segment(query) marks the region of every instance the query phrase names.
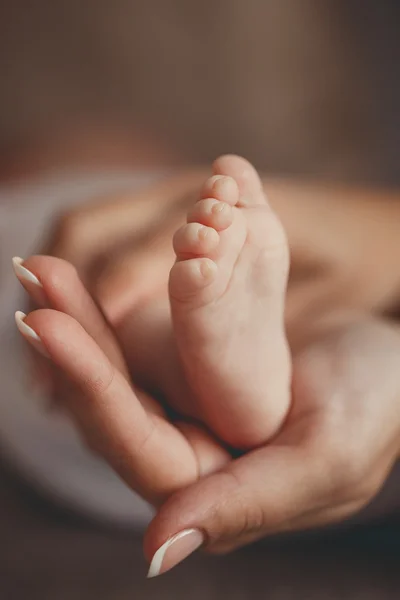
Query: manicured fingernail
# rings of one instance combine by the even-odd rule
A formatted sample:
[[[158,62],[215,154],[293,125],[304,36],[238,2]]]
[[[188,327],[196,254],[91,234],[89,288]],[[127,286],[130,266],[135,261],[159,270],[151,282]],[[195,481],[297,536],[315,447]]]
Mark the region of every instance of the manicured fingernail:
[[[185,559],[198,549],[204,542],[204,535],[200,530],[194,529],[187,529],[175,535],[165,542],[155,553],[151,562],[147,577],[150,578],[156,577],[166,572],[174,567]]]
[[[44,307],[48,305],[47,298],[41,282],[36,275],[35,275],[23,265],[23,259],[19,257],[15,257],[12,259],[14,271],[18,279],[23,286],[37,305],[41,307]]]
[[[15,319],[17,327],[20,332],[29,343],[40,353],[47,358],[51,358],[44,346],[40,338],[36,332],[32,328],[26,324],[24,320],[27,315],[21,311],[17,311],[15,314]]]
[[[43,287],[41,283],[37,277],[33,273],[23,266],[23,259],[19,257],[14,257],[12,260],[14,270],[17,277],[22,280],[36,285],[42,288]]]

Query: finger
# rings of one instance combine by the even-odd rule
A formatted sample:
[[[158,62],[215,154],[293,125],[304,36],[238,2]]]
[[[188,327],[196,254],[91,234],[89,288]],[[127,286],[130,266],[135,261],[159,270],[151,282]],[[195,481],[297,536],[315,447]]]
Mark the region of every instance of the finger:
[[[37,310],[26,317],[18,315],[17,324],[24,337],[37,350],[47,356],[67,377],[76,387],[79,393],[68,396],[68,407],[89,447],[100,453],[130,486],[151,502],[158,502],[176,490],[198,478],[198,461],[186,438],[171,425],[159,417],[146,411],[127,381],[108,359],[96,343],[80,325],[68,315],[52,310]]]
[[[318,460],[314,460],[313,454],[297,447],[285,446],[271,446],[253,452],[231,463],[223,470],[210,476],[175,494],[163,505],[151,524],[145,536],[145,553],[151,564],[150,575],[160,574],[176,565],[188,555],[200,541],[210,550],[217,551],[232,549],[271,533],[296,528],[298,522],[307,513],[316,512],[325,507],[326,501],[325,488],[326,480]]]
[[[45,397],[49,398],[54,391],[55,381],[55,376],[54,371],[49,361],[36,352],[35,353],[29,346],[28,350],[29,364],[28,366],[30,386],[33,391],[41,393]],[[24,266],[24,262],[22,258],[15,256],[12,260],[13,269],[16,276],[28,293],[29,297],[29,309],[32,310],[36,308],[44,308],[48,306],[48,301],[41,282],[35,274]]]
[[[14,269],[19,280],[24,287],[35,304],[41,307],[49,307],[69,315],[78,321],[99,345],[114,365],[126,376],[127,372],[124,360],[114,337],[103,316],[81,282],[74,267],[65,261],[57,258],[45,256],[33,256],[24,261],[19,258],[13,261]],[[51,399],[48,406],[62,409],[69,390],[65,377],[47,360],[37,353],[31,352],[31,370],[34,387],[42,388],[42,393]],[[153,404],[150,408],[157,412],[159,406]]]
[[[40,302],[40,306],[52,308],[69,315],[79,323],[97,343],[114,365],[125,374],[126,370],[124,360],[113,334],[101,312],[85,288],[78,275],[76,270],[70,263],[57,258],[46,256],[31,256],[20,265],[24,270],[17,275],[19,279],[32,299]]]
[[[165,292],[158,294],[135,306],[119,324],[116,328],[117,335],[130,369],[131,378],[140,386],[162,399],[180,415],[201,421],[201,416],[193,398],[193,392],[185,378],[182,366],[175,346],[171,324],[168,294],[166,289]]]

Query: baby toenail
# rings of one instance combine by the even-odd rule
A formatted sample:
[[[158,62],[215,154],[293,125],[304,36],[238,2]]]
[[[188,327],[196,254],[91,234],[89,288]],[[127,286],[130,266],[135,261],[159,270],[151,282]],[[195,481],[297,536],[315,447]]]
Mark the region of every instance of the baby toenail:
[[[204,240],[207,238],[209,231],[208,232],[208,227],[202,226],[198,231],[198,237],[200,240]]]
[[[222,212],[226,210],[228,206],[226,203],[222,202],[218,202],[213,205],[211,210],[213,214],[217,214]]]
[[[213,189],[224,187],[230,179],[229,177],[225,176],[217,176],[218,178],[213,183]]]
[[[215,263],[210,260],[206,260],[201,262],[200,267],[200,272],[202,276],[206,279],[211,279],[214,274],[216,267]]]
[[[211,189],[217,182],[226,178],[224,175],[214,175],[209,179],[208,184],[210,185]]]

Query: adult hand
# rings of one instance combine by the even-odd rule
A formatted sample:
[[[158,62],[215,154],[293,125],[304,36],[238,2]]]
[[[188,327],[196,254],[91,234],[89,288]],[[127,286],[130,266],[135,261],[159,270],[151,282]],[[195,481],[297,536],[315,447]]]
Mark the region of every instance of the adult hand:
[[[74,267],[62,260],[43,256],[34,256],[25,261],[17,271],[19,279],[36,304],[49,307],[31,312],[26,319],[23,313],[16,314],[17,325],[27,341],[39,352],[42,359],[51,365],[60,381],[58,386],[62,396],[58,400],[65,411],[71,416],[89,449],[102,456],[129,485],[156,506],[173,492],[222,467],[230,458],[228,453],[204,428],[176,419],[170,422],[159,404],[148,395],[133,387],[121,350],[113,332],[79,279]]]
[[[210,552],[226,552],[270,534],[320,526],[340,520],[358,511],[376,495],[400,453],[400,378],[398,372],[398,358],[400,354],[400,332],[388,324],[369,318],[350,315],[338,315],[309,328],[304,348],[299,348],[294,361],[293,406],[289,417],[279,435],[267,445],[230,462],[219,471],[204,478],[171,496],[161,508],[146,533],[145,552],[152,564],[151,574],[156,575],[169,569],[186,557],[201,541]]]
[[[179,428],[169,422],[159,406],[146,396],[140,402],[128,381],[124,364],[112,334],[69,266],[49,257],[35,257],[23,264],[43,283],[40,289],[31,282],[22,281],[33,297],[39,290],[56,310],[39,310],[29,315],[22,330],[28,340],[50,356],[52,361],[74,387],[66,402],[88,444],[103,456],[132,487],[155,504],[163,503],[145,536],[145,552],[151,564],[150,576],[169,570],[202,544],[211,552],[227,551],[272,533],[313,527],[339,520],[359,510],[377,493],[400,453],[400,381],[397,368],[400,351],[400,333],[391,325],[364,316],[340,315],[304,325],[303,345],[298,345],[294,361],[293,406],[290,415],[278,436],[268,444],[235,460],[205,432],[185,423]]]
[[[53,358],[61,371],[80,391],[78,402],[70,406],[86,439],[105,457],[133,488],[157,503],[172,494],[155,519],[146,538],[146,552],[150,559],[154,554],[153,573],[164,571],[180,560],[199,543],[204,543],[212,551],[227,550],[275,531],[313,526],[340,518],[356,510],[375,494],[398,453],[399,415],[397,379],[393,359],[399,351],[397,335],[384,325],[371,322],[344,322],[322,326],[306,350],[298,351],[295,364],[294,407],[284,429],[272,444],[234,461],[208,437],[201,475],[220,471],[197,482],[199,468],[183,481],[180,473],[177,481],[170,477],[164,463],[158,472],[155,451],[147,461],[148,444],[133,443],[127,433],[134,415],[128,411],[128,403],[138,407],[138,402],[130,387],[128,395],[126,366],[117,370],[126,376],[124,387],[113,388],[114,397],[104,394],[99,366],[105,364],[104,347],[80,338],[79,345],[72,345],[71,327],[57,321],[57,330],[63,332],[63,345],[59,342]],[[326,251],[308,258],[308,252],[296,253],[296,248],[308,248],[300,232],[292,245],[292,256],[302,257],[297,263],[316,276],[312,280],[321,283],[314,294],[321,312],[325,302],[327,283],[334,281],[341,261],[333,262],[335,268],[326,268],[332,248],[322,244]],[[127,287],[131,292],[140,272],[139,264],[160,265],[160,279],[151,275],[146,293],[151,293],[157,280],[163,284],[161,274],[166,272],[165,251],[169,233],[159,237],[158,249],[138,244],[135,250],[142,260],[137,262],[134,254],[128,253],[134,276]],[[37,313],[27,318],[33,328],[40,327],[39,335],[51,346],[56,329],[46,330],[56,317]],[[76,351],[85,348],[85,356],[97,356],[95,361],[86,361],[84,369],[70,364],[74,357],[68,347],[69,342]],[[168,423],[158,407],[146,397],[143,402],[150,405],[145,414],[156,413],[164,423]],[[351,359],[363,375],[356,378],[346,367]],[[308,306],[303,290],[310,287],[301,285],[300,301],[296,305]],[[77,266],[83,275],[96,273],[96,269]],[[123,316],[124,310],[113,312],[116,322]],[[368,376],[376,375],[376,380],[363,379],[365,367]],[[182,484],[188,486],[186,490],[173,494]],[[125,400],[119,405],[115,399],[120,393]],[[348,281],[348,275],[337,280],[342,284]],[[381,352],[380,363],[374,352],[376,348]],[[308,222],[303,234],[310,237]],[[156,444],[158,454],[163,453],[161,446]],[[73,317],[79,322],[80,318],[77,312]],[[183,530],[186,535],[176,537]],[[364,356],[369,347],[370,356]]]

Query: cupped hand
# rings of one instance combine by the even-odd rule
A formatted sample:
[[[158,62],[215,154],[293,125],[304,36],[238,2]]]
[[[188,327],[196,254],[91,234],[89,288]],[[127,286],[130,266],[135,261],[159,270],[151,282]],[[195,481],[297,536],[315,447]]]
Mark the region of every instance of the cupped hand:
[[[328,314],[354,284],[346,265],[352,255],[351,244],[346,246],[346,259],[333,251],[323,227],[314,227],[320,234],[315,243],[310,243],[310,224],[303,206],[299,206],[297,220],[290,205],[275,206],[288,231],[294,265],[289,293],[289,321],[303,326],[294,329],[293,344],[295,348],[293,408],[282,432],[268,445],[234,460],[208,433],[192,424],[170,424],[159,404],[132,389],[124,361],[115,338],[91,299],[81,288],[74,272],[48,262],[47,267],[30,261],[52,260],[35,258],[24,262],[42,283],[43,289],[24,284],[39,305],[56,310],[34,312],[25,320],[40,337],[62,381],[64,403],[70,409],[87,444],[106,459],[132,487],[156,505],[165,501],[146,535],[145,546],[149,560],[153,559],[151,575],[169,569],[202,543],[213,552],[232,549],[273,532],[316,526],[346,517],[368,502],[380,487],[399,452],[399,385],[396,362],[400,349],[400,335],[389,325],[372,319],[338,315],[337,321],[322,319],[307,332],[307,315]],[[204,175],[198,173],[145,190],[137,199],[126,198],[70,213],[63,221],[48,251],[71,261],[112,324],[123,326],[124,316],[134,303],[164,287],[173,258],[171,239],[185,212],[186,199],[201,185]],[[358,286],[361,294],[354,304],[362,307],[364,286]],[[330,222],[323,216],[320,225],[330,228]],[[165,210],[160,218],[159,205],[164,201]]]
[[[280,433],[268,444],[228,463],[219,471],[204,478],[171,496],[161,508],[146,533],[145,550],[149,560],[153,559],[151,574],[158,574],[173,567],[191,552],[200,540],[210,552],[226,552],[270,534],[317,527],[345,519],[365,506],[378,492],[400,454],[400,379],[398,375],[398,357],[400,353],[400,332],[390,324],[369,317],[338,313],[305,328],[304,345],[298,347],[294,361],[293,404],[291,413]]]
[[[66,260],[75,267],[81,280],[118,334],[131,330],[133,309],[161,290],[166,289],[170,269],[175,259],[172,244],[173,234],[186,219],[187,207],[192,204],[205,180],[206,170],[196,169],[168,177],[134,194],[120,194],[83,205],[68,212],[56,222],[49,239],[38,252]],[[349,279],[347,265],[353,253],[346,245],[346,261],[339,252],[333,251],[332,240],[338,233],[331,223],[337,224],[342,206],[337,211],[335,202],[325,202],[325,210],[316,210],[320,199],[318,190],[273,181],[268,183],[270,201],[280,217],[287,232],[291,249],[291,267],[286,314],[289,328],[304,318],[304,313],[315,313],[340,299]],[[37,357],[32,358],[33,381],[46,390],[48,395],[57,398],[65,394],[64,381],[61,389],[53,369]],[[47,306],[42,298],[33,308]],[[310,220],[312,215],[314,235],[310,237]],[[140,362],[134,355],[136,372]]]
[[[201,426],[175,418],[173,422],[168,419],[161,405],[148,395],[132,386],[125,360],[113,332],[77,275],[75,268],[63,260],[44,256],[34,256],[25,261],[18,271],[18,277],[35,303],[46,307],[32,312],[26,317],[17,313],[17,325],[27,341],[37,350],[42,361],[52,365],[58,382],[58,404],[74,420],[85,444],[93,451],[104,457],[120,476],[145,499],[157,505],[175,491],[220,468],[230,459],[228,452]]]
[[[48,257],[33,257],[23,264],[43,283],[40,291],[53,309],[35,311],[24,320],[31,330],[24,330],[25,337],[46,353],[73,388],[66,401],[86,442],[116,469],[132,488],[160,507],[145,536],[145,552],[151,564],[150,575],[157,575],[173,567],[201,545],[211,552],[227,551],[274,533],[319,526],[340,520],[360,510],[378,492],[400,452],[400,382],[397,368],[400,351],[400,334],[392,325],[363,315],[338,313],[304,325],[302,340],[295,348],[292,410],[280,434],[265,446],[234,459],[205,431],[190,424],[177,425],[168,421],[160,406],[146,396],[139,398],[130,385],[124,363],[112,333],[69,265]],[[23,282],[33,297],[38,289],[34,284]],[[40,339],[29,337],[33,329]]]

